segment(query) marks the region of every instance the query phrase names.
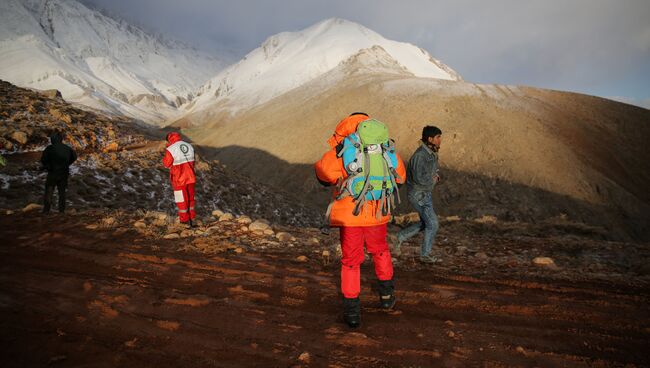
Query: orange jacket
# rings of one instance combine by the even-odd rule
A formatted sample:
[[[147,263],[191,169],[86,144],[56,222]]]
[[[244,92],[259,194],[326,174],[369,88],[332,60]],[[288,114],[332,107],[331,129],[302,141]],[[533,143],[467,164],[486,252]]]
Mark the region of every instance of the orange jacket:
[[[176,132],[170,132],[167,137],[167,146],[163,160],[163,165],[168,168],[170,168],[170,179],[173,187],[179,187],[197,182],[194,170],[194,151],[191,145],[181,140],[180,134]]]
[[[351,226],[374,226],[384,224],[390,221],[391,215],[381,216],[378,220],[376,216],[379,206],[379,201],[370,201],[366,202],[358,216],[353,215],[355,204],[352,197],[349,196],[335,201],[332,207],[330,217],[330,226],[334,227]],[[329,185],[334,185],[347,177],[347,172],[345,171],[342,158],[337,157],[336,149],[332,147],[315,165],[316,176],[320,182]],[[398,165],[396,169],[398,176],[396,179],[398,183],[403,184],[406,177],[406,169],[401,157],[397,154]],[[350,124],[349,118],[360,119],[358,115],[353,115],[343,120],[338,124]],[[366,116],[362,116],[361,120],[356,121],[358,123],[369,118]],[[339,194],[336,189],[333,194],[333,199]],[[336,140],[337,143],[343,140],[344,136]],[[356,124],[355,127],[350,133],[356,131]],[[335,133],[334,138],[339,138]]]

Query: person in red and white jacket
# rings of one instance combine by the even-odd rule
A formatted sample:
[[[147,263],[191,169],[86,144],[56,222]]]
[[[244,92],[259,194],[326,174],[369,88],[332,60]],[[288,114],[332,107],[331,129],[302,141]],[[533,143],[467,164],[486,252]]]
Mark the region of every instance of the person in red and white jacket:
[[[174,197],[178,210],[180,222],[193,226],[192,221],[196,216],[195,210],[194,189],[196,181],[196,177],[194,167],[195,161],[194,150],[191,144],[183,141],[179,133],[175,132],[170,132],[167,136],[167,146],[163,160],[164,167],[170,168],[170,179],[174,193]]]

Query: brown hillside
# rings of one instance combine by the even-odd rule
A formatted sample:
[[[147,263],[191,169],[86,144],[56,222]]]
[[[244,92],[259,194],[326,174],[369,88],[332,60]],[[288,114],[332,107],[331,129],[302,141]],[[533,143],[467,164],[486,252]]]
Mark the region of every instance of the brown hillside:
[[[184,131],[195,140],[214,147],[218,158],[232,167],[265,182],[292,190],[300,199],[323,205],[327,200],[327,190],[321,189],[313,178],[312,165],[328,148],[325,142],[339,120],[352,111],[364,111],[388,124],[405,161],[415,149],[423,124],[432,123],[443,129],[443,145],[440,156],[447,180],[438,190],[438,210],[443,214],[475,217],[487,214],[514,220],[535,220],[566,215],[577,220],[603,226],[614,236],[650,237],[650,196],[646,188],[650,187],[650,110],[590,96],[524,87],[484,85],[416,78],[396,69],[394,73],[375,73],[363,63],[352,60],[322,77],[243,114],[232,117],[215,110],[189,117],[176,123],[196,126]]]

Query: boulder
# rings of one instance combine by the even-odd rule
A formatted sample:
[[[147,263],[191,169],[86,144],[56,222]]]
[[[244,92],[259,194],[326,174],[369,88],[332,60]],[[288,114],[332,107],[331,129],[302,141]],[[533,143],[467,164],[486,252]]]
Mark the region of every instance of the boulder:
[[[237,222],[241,224],[247,225],[252,223],[252,220],[247,216],[243,215],[237,218]]]
[[[290,241],[293,237],[292,235],[286,232],[280,232],[275,235],[278,240],[282,242],[286,242]]]
[[[60,98],[62,98],[62,95],[60,91],[56,89],[47,89],[49,90],[44,90],[40,93],[43,95],[51,99]]]
[[[267,223],[260,220],[256,220],[258,221],[252,222],[249,226],[249,230],[252,231],[256,231],[263,232],[268,229],[270,229],[270,225]]]
[[[549,257],[537,257],[532,260],[533,264],[537,266],[544,267],[556,267],[556,265],[553,259]]]
[[[40,210],[44,207],[42,205],[33,203],[30,203],[22,209],[22,212],[28,212],[36,210]]]
[[[234,216],[232,214],[228,213],[225,213],[219,217],[218,221],[222,222],[223,221],[230,221],[234,219]]]
[[[212,214],[213,217],[218,219],[219,218],[223,215],[224,215],[224,212],[220,210],[213,210],[211,214]]]
[[[308,258],[306,256],[302,255],[297,257],[296,256],[296,260],[300,262],[307,262],[308,260]]]
[[[10,136],[11,139],[15,142],[19,144],[24,145],[28,142],[28,137],[26,133],[21,131],[14,131]]]

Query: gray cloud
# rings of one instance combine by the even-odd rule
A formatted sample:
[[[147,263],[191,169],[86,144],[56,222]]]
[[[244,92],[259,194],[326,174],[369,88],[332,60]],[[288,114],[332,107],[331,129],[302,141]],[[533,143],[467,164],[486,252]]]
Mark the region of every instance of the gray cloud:
[[[309,0],[239,1],[213,0],[82,0],[87,4],[105,9],[124,18],[169,36],[214,49],[231,49],[240,56],[255,48],[270,35],[284,31],[296,31],[326,18],[339,17],[360,23],[390,39],[412,43],[423,48],[456,70],[467,80],[473,82],[527,85],[580,92],[602,96],[621,96],[639,100],[650,99],[650,3],[646,0],[568,0],[502,0],[482,1],[478,0],[438,1],[416,0],[341,0],[325,1]]]

